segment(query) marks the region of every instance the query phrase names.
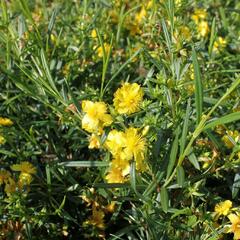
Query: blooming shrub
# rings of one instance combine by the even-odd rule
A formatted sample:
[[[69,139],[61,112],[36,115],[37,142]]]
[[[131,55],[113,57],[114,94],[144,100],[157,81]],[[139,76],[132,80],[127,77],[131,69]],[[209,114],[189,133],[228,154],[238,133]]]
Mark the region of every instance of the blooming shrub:
[[[240,155],[240,142],[239,13],[240,3],[232,0],[223,1],[147,0],[55,1],[28,0],[10,1],[2,0],[0,11],[0,204],[0,239],[140,239],[144,240],[183,239],[240,239],[239,171]]]

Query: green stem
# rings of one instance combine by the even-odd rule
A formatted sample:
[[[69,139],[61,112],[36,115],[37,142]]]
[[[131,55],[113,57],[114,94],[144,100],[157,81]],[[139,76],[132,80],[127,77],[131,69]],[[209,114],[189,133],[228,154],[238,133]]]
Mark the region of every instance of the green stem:
[[[104,94],[104,84],[107,70],[110,58],[110,56],[112,49],[113,40],[113,36],[111,37],[110,48],[108,52],[105,51],[104,45],[101,40],[101,46],[103,49],[103,66],[102,75],[101,84],[100,95],[100,99],[101,101]]]
[[[178,160],[177,166],[181,166],[183,161],[185,158],[189,153],[192,146],[192,145],[197,137],[202,133],[205,125],[207,121],[216,109],[231,93],[240,83],[240,77],[239,79],[235,81],[232,85],[227,91],[212,108],[208,113],[207,115],[203,115],[201,120],[194,131],[190,140],[187,146],[184,151],[180,156]],[[176,173],[176,167],[169,177],[166,181],[163,186],[165,187],[171,182],[174,177]]]

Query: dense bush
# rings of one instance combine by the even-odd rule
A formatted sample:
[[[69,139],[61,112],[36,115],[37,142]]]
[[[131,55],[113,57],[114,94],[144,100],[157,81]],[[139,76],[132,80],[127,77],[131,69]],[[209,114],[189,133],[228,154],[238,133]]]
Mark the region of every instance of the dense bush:
[[[191,0],[115,0],[51,1],[1,0],[0,17],[0,183],[0,239],[159,239],[190,239],[195,240],[240,239],[239,174],[240,152],[240,78],[238,74],[240,70],[240,2],[236,0],[195,1]]]

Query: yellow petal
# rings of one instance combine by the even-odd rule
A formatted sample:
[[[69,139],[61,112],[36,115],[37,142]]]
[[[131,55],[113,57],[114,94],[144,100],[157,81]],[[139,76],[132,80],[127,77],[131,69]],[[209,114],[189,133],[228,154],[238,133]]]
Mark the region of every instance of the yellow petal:
[[[229,214],[228,217],[232,224],[238,224],[236,223],[240,222],[240,218],[235,214]]]

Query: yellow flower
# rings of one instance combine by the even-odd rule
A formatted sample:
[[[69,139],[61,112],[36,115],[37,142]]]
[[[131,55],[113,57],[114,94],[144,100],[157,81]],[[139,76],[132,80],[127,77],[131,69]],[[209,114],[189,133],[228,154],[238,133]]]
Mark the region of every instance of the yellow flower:
[[[118,154],[122,149],[125,144],[126,139],[125,141],[124,133],[120,131],[115,130],[111,130],[113,131],[110,131],[107,137],[107,139],[105,143],[105,147],[114,155]]]
[[[219,134],[220,135],[224,135],[225,131],[225,129],[223,125],[217,125],[215,128],[215,132]]]
[[[142,32],[139,25],[131,22],[127,23],[126,22],[126,27],[129,31],[131,36],[138,35],[136,34],[141,34]]]
[[[24,173],[24,172],[20,174],[18,183],[21,188],[26,185],[30,185],[30,183],[31,183],[33,179],[31,174],[27,173]]]
[[[104,217],[105,215],[103,211],[101,210],[96,210],[98,209],[94,206],[93,205],[92,211],[92,215],[89,220],[85,221],[85,224],[90,225],[92,225],[100,229],[104,229],[105,228]]]
[[[93,133],[90,137],[89,140],[89,144],[88,148],[91,149],[97,148],[98,150],[100,147],[100,145],[99,136]]]
[[[127,159],[123,159],[119,156],[117,156],[112,160],[111,164],[111,168],[116,169],[118,168],[121,172],[121,175],[125,177],[127,175],[130,173],[130,165],[128,160]]]
[[[130,35],[134,36],[142,33],[141,28],[142,23],[141,23],[146,14],[146,12],[144,8],[142,8],[140,12],[135,15],[135,18],[131,17],[132,16],[127,16],[125,19],[124,25],[127,30],[129,31]]]
[[[107,111],[107,107],[105,103],[103,102],[94,102],[86,100],[82,102],[82,111],[86,113],[83,117],[82,122],[82,128],[89,132],[93,133],[96,132],[101,132],[103,127],[105,126],[109,126],[112,122],[112,118],[111,115],[106,113]]]
[[[142,131],[142,136],[146,136],[149,131],[150,127],[149,125],[148,125],[144,127]]]
[[[206,10],[202,9],[196,9],[193,15],[192,14],[192,19],[194,20],[197,25],[201,19],[202,20],[206,19],[207,15],[207,14]]]
[[[220,37],[218,37],[217,40],[216,39],[213,45],[213,51],[218,52],[219,52],[219,50],[226,47],[227,42],[224,38]]]
[[[0,145],[5,143],[6,141],[4,137],[0,135]]]
[[[129,156],[125,158],[128,159],[133,159],[131,158],[137,159],[137,157],[139,154],[140,153],[145,152],[145,145],[146,147],[145,139],[139,134],[138,133],[138,129],[130,127],[131,128],[126,129],[125,133],[124,135],[126,139],[124,151],[125,156]]]
[[[226,131],[227,134],[222,137],[222,140],[226,146],[226,147],[230,149],[234,147],[236,143],[240,140],[240,133],[236,130],[234,131]]]
[[[191,33],[190,29],[186,26],[181,26],[179,29],[179,33],[180,37],[186,41],[189,41],[191,38]]]
[[[96,38],[97,36],[97,32],[94,28],[91,32],[91,36],[92,38]]]
[[[129,0],[115,0],[114,2],[113,0],[114,6],[119,7],[122,5],[129,5],[130,4]]]
[[[180,7],[182,2],[182,0],[175,0],[175,5],[178,7]]]
[[[11,173],[8,171],[4,169],[1,169],[0,172],[0,185],[4,184],[2,183],[7,183],[10,177],[11,177]]]
[[[117,90],[114,94],[114,98],[113,103],[114,101],[114,106],[116,110],[119,114],[129,114],[137,112],[140,108],[140,105],[143,99],[143,91],[140,86],[136,83],[131,84],[129,83],[123,83],[121,88],[117,89]]]
[[[118,14],[116,10],[110,10],[109,13],[110,18],[112,23],[116,24],[120,21],[119,20]]]
[[[14,171],[20,171],[21,173],[30,174],[34,174],[36,173],[36,169],[30,162],[24,161],[19,164],[15,164],[11,166],[11,169]]]
[[[92,199],[91,199],[85,195],[80,195],[80,196],[82,199],[87,205],[88,206],[90,206],[92,203]]]
[[[10,119],[6,118],[0,117],[0,125],[3,126],[12,126],[13,124],[13,123]]]
[[[130,161],[135,159],[136,165],[136,169],[139,171],[147,171],[147,165],[145,161],[146,144],[145,140],[142,135],[138,133],[138,129],[134,128],[128,128],[123,132],[115,130],[112,130],[109,134],[106,141],[105,146],[112,154],[114,156],[107,174],[106,179],[109,183],[123,183],[128,179],[124,178],[130,173]]]
[[[146,16],[146,11],[144,7],[142,7],[140,11],[141,12],[136,13],[135,18],[135,23],[138,24],[142,22],[142,21]]]
[[[53,44],[56,44],[57,42],[57,38],[53,33],[52,35],[51,33],[50,38]]]
[[[17,191],[18,186],[16,182],[15,183],[14,179],[10,178],[9,177],[8,182],[5,186],[4,190],[5,192],[8,196]]]
[[[127,180],[124,177],[120,168],[113,166],[112,165],[108,171],[108,173],[105,178],[106,178],[107,182],[110,183],[123,183]]]
[[[134,159],[136,162],[136,169],[139,171],[145,171],[147,167],[145,162],[144,160],[146,149],[146,142],[144,138],[143,138],[141,134],[138,134],[138,129],[134,128],[131,127],[126,130],[124,135],[126,139],[125,146],[121,154],[121,158],[129,160]]]
[[[147,9],[151,9],[153,6],[154,2],[155,1],[152,0],[148,1],[148,2],[146,6]]]
[[[112,213],[115,211],[116,202],[113,201],[111,202],[107,205],[105,209],[106,209],[107,212]]]
[[[221,202],[217,204],[216,205],[214,210],[217,214],[226,216],[229,212],[229,211],[232,207],[232,202],[230,200],[226,200],[226,201]]]
[[[199,36],[204,37],[206,37],[210,31],[210,29],[207,21],[202,21],[200,22],[199,22],[197,26],[197,30],[199,34]]]
[[[97,54],[99,58],[102,58],[103,56],[104,51],[105,51],[105,55],[107,56],[111,49],[110,45],[108,43],[104,43],[102,48],[102,46],[101,46],[96,49]]]
[[[191,64],[189,69],[190,79],[193,80],[194,80],[194,76],[195,78],[194,73],[194,69],[193,64]]]
[[[130,167],[129,163],[132,159],[136,161],[136,169],[139,171],[146,171],[147,167],[145,160],[146,144],[145,140],[142,135],[138,133],[138,129],[132,127],[127,129],[124,133],[114,130],[109,133],[107,140],[105,144],[106,148],[113,154],[114,158],[112,162],[112,169],[116,172],[111,175],[117,174],[121,179],[121,176],[126,176],[129,172]]]
[[[240,217],[238,215],[234,214],[230,214],[228,217],[231,223],[231,226],[229,232],[235,233],[234,234],[234,239],[240,239]]]

